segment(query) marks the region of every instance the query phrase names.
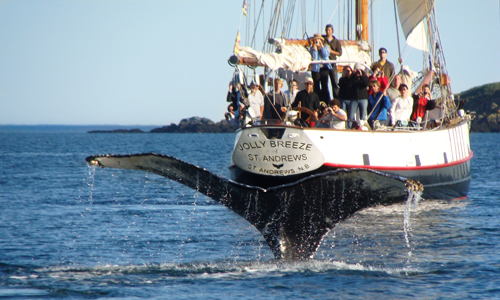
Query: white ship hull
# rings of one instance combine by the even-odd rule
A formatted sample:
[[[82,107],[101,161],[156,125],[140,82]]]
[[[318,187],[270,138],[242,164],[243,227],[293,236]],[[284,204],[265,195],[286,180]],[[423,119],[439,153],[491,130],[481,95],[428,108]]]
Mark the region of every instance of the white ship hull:
[[[469,119],[464,119],[461,123],[449,128],[443,128],[431,130],[391,131],[374,131],[340,130],[290,127],[281,125],[247,127],[238,132],[233,154],[232,179],[241,183],[266,187],[289,183],[314,174],[342,168],[347,169],[367,169],[400,176],[418,181],[424,185],[424,198],[433,199],[454,199],[466,197],[471,177],[470,162],[473,155],[469,142]]]

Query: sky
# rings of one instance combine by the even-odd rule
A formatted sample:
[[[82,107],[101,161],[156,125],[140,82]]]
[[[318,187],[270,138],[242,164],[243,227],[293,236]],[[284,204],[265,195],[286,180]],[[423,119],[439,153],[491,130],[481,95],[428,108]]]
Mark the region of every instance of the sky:
[[[237,30],[242,29],[242,41],[247,40],[242,25],[246,20],[241,14],[242,0],[200,1],[194,0],[0,0],[0,124],[30,125],[47,124],[76,125],[168,125],[193,116],[205,117],[220,122],[227,107],[226,98],[227,90],[233,71],[226,61],[232,53]],[[473,87],[500,81],[500,61],[497,57],[500,47],[500,12],[498,0],[436,0],[436,14],[453,92],[459,93]],[[388,47],[388,60],[397,62],[397,44],[393,0],[374,0],[374,16],[384,21],[375,24],[376,37],[374,48]],[[314,20],[330,21],[336,28],[343,16],[339,0],[324,0],[321,15],[308,17],[307,32],[311,35],[325,27],[312,24]],[[422,57],[421,52],[403,46],[405,63],[417,71],[421,65],[413,67],[412,56]],[[335,31],[334,35],[342,39],[342,33]],[[313,6],[316,1],[306,0]],[[271,15],[268,9],[264,17]]]

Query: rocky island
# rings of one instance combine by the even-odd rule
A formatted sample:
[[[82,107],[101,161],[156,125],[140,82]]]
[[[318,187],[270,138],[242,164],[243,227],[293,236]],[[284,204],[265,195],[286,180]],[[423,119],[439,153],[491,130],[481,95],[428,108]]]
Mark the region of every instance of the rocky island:
[[[152,129],[149,133],[234,133],[236,131],[237,127],[235,123],[224,120],[220,121],[216,123],[211,120],[207,118],[197,117],[192,117],[190,118],[182,119],[179,124],[171,123],[170,125]],[[116,130],[103,131],[101,130],[90,131],[87,133],[148,133],[139,129],[120,129]]]

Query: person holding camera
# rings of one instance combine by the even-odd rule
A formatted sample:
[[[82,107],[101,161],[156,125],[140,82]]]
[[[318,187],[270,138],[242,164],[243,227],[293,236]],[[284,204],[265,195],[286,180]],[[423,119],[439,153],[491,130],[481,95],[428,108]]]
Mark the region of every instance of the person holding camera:
[[[425,115],[426,111],[434,109],[436,106],[436,101],[431,99],[430,87],[427,83],[422,86],[422,92],[418,94],[414,94],[413,97],[414,102],[413,103],[413,108],[411,120],[418,123],[422,121]]]
[[[378,63],[373,63],[371,67],[373,74],[369,79],[370,81],[375,80],[379,82],[380,84],[380,91],[385,93],[385,91],[388,86],[388,79],[384,74],[382,70],[382,66]],[[370,89],[369,94],[371,94],[371,90]]]
[[[343,69],[342,76],[339,80],[338,87],[339,85],[339,93],[338,91],[339,98],[341,105],[341,109],[345,111],[346,111],[347,104],[354,98],[353,95],[353,91],[352,87],[351,76],[353,72],[351,67],[349,65],[345,65]]]
[[[334,99],[329,102],[328,106],[324,109],[320,120],[319,121],[319,125],[324,120],[330,123],[330,128],[337,129],[346,129],[346,124],[347,116],[345,112],[340,107],[340,102],[338,99]]]
[[[347,113],[349,121],[354,121],[356,112],[359,106],[359,120],[367,120],[368,98],[368,89],[369,79],[364,70],[364,66],[358,63],[355,65],[355,69],[351,77],[351,83],[353,94],[353,98],[347,105]],[[348,128],[352,128],[352,123],[348,123]]]
[[[327,103],[330,99],[330,94],[328,85],[328,81],[329,71],[332,68],[331,64],[311,64],[311,75],[313,79],[314,83],[314,92],[319,95],[320,101]],[[316,33],[311,40],[312,44],[309,50],[313,60],[328,60],[330,52],[329,46],[324,44],[326,43],[320,33]]]

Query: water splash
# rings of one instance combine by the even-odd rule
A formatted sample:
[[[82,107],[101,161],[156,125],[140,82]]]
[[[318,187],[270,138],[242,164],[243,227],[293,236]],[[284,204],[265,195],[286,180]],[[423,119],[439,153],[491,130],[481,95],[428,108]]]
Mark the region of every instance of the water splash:
[[[88,165],[88,173],[87,182],[86,182],[89,192],[89,203],[92,204],[93,202],[93,194],[95,178],[96,166],[94,166]]]
[[[405,240],[407,248],[409,249],[408,254],[408,259],[406,263],[408,265],[410,264],[413,249],[411,245],[410,241],[412,234],[411,212],[415,210],[419,202],[422,198],[421,197],[422,191],[418,190],[410,189],[408,193],[408,197],[406,201],[403,213],[403,227]]]

